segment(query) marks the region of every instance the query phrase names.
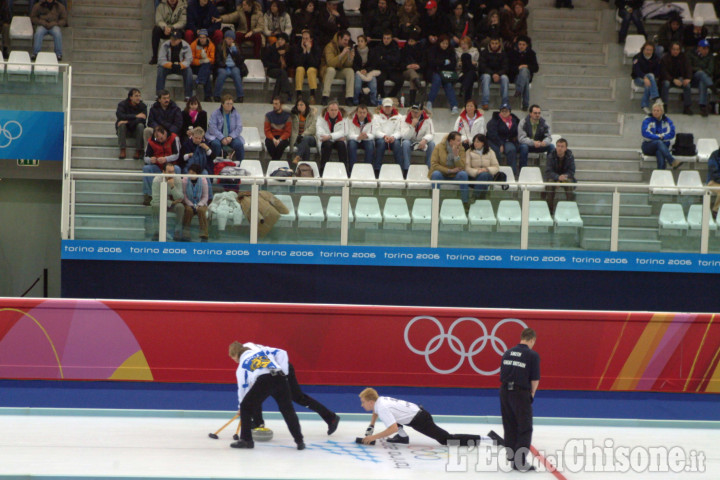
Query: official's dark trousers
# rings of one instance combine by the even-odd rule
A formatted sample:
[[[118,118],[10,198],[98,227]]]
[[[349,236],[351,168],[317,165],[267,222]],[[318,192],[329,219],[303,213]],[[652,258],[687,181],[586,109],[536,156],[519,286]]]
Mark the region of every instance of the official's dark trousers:
[[[507,390],[504,385],[500,391],[501,410],[504,432],[504,441],[505,445],[508,449],[508,460],[515,465],[518,469],[522,469],[526,463],[525,454],[520,455],[522,458],[515,459],[515,452],[521,448],[530,449],[533,427],[532,396],[530,390]]]
[[[415,416],[408,425],[424,435],[434,439],[443,445],[447,445],[449,441],[458,441],[460,446],[467,446],[469,441],[474,441],[476,446],[480,440],[480,435],[460,434],[450,434],[446,431],[435,424],[430,413],[422,408]]]
[[[324,171],[325,164],[330,161],[330,159],[333,148],[337,150],[338,156],[338,161],[344,164],[349,176],[347,147],[344,140],[328,140],[322,142],[320,147],[321,155],[321,169]]]
[[[260,408],[264,400],[270,396],[274,398],[289,430],[296,443],[303,442],[303,437],[297,415],[292,404],[289,382],[286,376],[282,375],[277,375],[265,374],[258,377],[254,384],[243,400],[240,407],[241,429],[240,439],[252,442],[252,436],[251,434],[253,414]]]

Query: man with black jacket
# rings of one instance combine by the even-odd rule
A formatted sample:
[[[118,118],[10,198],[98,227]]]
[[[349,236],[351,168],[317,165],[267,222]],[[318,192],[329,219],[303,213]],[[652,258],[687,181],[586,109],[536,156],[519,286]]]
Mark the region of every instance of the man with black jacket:
[[[289,40],[287,34],[283,32],[277,35],[277,39],[275,43],[266,47],[263,57],[263,61],[268,77],[276,79],[272,95],[274,99],[283,93],[286,93],[288,102],[292,97],[292,89],[288,75],[288,69],[291,65],[291,58]]]
[[[670,51],[664,54],[661,60],[661,73],[662,83],[661,96],[667,114],[668,104],[669,88],[674,87],[683,89],[683,114],[692,115],[691,104],[691,82],[693,77],[692,70],[688,57],[683,53],[679,42],[673,42],[670,47]]]
[[[517,162],[516,160],[519,148],[518,139],[518,132],[519,118],[511,112],[510,104],[503,104],[500,108],[499,112],[494,112],[492,117],[487,126],[487,137],[490,147],[494,152],[499,162],[503,153],[506,157],[507,165],[511,166],[516,176],[518,175]]]
[[[556,149],[548,154],[546,160],[545,181],[551,183],[561,183],[565,184],[576,183],[575,174],[575,161],[574,156],[571,150],[567,148],[567,140],[562,138],[557,141]],[[558,187],[552,186],[546,186],[546,199],[551,215],[554,215],[555,209],[555,201],[554,203],[555,192]],[[570,186],[563,186],[568,201],[574,201],[574,187]]]
[[[388,5],[388,0],[377,0],[377,6],[364,15],[362,21],[364,34],[368,37],[368,43],[372,46],[379,43],[386,31],[390,30],[392,38],[397,36],[398,21],[396,13]]]
[[[9,31],[10,25],[12,18],[12,13],[10,10],[7,0],[0,0],[0,32],[2,35],[2,48],[3,58],[7,61],[12,44]]]
[[[393,32],[387,29],[382,35],[382,42],[371,48],[370,53],[374,60],[374,64],[379,68],[381,72],[377,79],[377,90],[381,98],[386,98],[384,84],[386,80],[391,80],[394,84],[388,96],[391,97],[396,97],[401,89],[404,81],[402,72],[398,69],[401,64],[401,54],[398,45],[393,39]]]
[[[439,35],[447,35],[452,29],[451,23],[446,15],[438,10],[438,5],[436,0],[428,0],[425,4],[425,14],[421,14],[421,18],[420,22],[421,32],[424,38],[423,42],[427,46],[431,46],[437,44]]]
[[[126,142],[127,134],[130,133],[135,138],[135,146],[136,152],[133,157],[135,159],[140,159],[143,152],[143,132],[147,118],[147,105],[142,101],[140,89],[135,88],[131,88],[126,99],[118,103],[116,111],[116,122],[115,126],[118,137],[120,150],[119,159],[126,159]]]
[[[405,46],[401,51],[400,62],[403,79],[408,81],[410,84],[409,101],[409,105],[415,104],[416,100],[417,91],[422,88],[422,73],[425,69],[426,65],[426,56],[424,47],[418,41],[419,37],[419,33],[415,32],[411,32]]]
[[[483,110],[489,110],[489,93],[490,83],[499,83],[501,90],[501,104],[509,104],[508,97],[509,80],[507,75],[508,71],[508,60],[502,46],[502,40],[499,38],[492,38],[489,43],[488,48],[480,53],[479,62],[479,69],[481,84],[481,104]]]
[[[329,43],[338,32],[347,30],[350,25],[342,5],[342,0],[329,0],[325,2],[325,8],[319,8],[319,12],[317,34],[318,41],[322,50]]]
[[[534,74],[539,71],[536,54],[530,46],[530,38],[526,36],[520,35],[518,39],[516,47],[508,52],[509,74],[509,78],[516,86],[515,96],[522,98],[522,110],[527,111],[530,101],[530,84]]]
[[[147,128],[145,128],[143,137],[145,144],[152,137],[154,128],[159,125],[163,126],[168,133],[174,133],[179,136],[183,125],[182,112],[175,102],[170,99],[170,93],[166,90],[161,90],[157,92],[157,100],[149,110],[147,122]]]

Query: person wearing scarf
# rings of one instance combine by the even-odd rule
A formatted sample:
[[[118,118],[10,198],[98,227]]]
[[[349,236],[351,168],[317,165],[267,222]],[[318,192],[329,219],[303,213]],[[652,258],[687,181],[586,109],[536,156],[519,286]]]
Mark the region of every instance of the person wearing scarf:
[[[421,108],[421,104],[414,104],[408,113],[402,126],[402,139],[403,161],[406,169],[409,168],[412,151],[417,150],[424,151],[426,156],[426,165],[430,168],[430,161],[433,149],[435,148],[433,123],[429,113]]]

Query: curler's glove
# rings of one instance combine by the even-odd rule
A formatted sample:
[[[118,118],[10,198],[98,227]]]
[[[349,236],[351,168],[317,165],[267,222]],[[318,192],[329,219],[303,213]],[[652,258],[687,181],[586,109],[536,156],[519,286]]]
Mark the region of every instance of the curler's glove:
[[[365,435],[366,437],[369,436],[373,435],[374,431],[374,425],[370,424],[367,429],[366,428]]]

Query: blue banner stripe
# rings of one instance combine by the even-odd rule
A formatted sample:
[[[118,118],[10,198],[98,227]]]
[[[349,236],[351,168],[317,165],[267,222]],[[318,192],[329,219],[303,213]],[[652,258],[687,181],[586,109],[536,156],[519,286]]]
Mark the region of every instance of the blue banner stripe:
[[[0,159],[33,159],[47,161],[63,161],[64,132],[64,113],[58,112],[0,110]]]

